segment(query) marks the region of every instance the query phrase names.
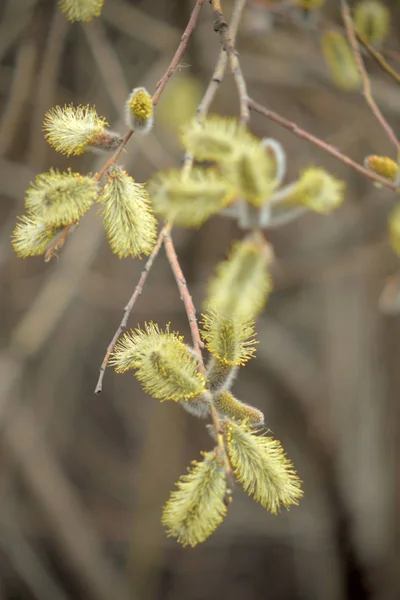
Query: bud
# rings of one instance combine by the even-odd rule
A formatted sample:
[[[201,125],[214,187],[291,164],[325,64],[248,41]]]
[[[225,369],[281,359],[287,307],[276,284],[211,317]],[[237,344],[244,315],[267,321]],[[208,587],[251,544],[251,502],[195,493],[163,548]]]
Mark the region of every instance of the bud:
[[[126,123],[129,128],[137,133],[148,134],[152,128],[153,124],[153,103],[152,98],[148,91],[143,87],[134,88],[130,95],[126,104],[126,109],[125,113],[126,117]]]
[[[85,212],[92,206],[97,194],[97,184],[94,178],[69,171],[61,173],[57,170],[51,169],[46,173],[39,174],[30,188],[26,192],[25,202],[26,208],[47,225],[53,227],[65,226],[78,221]]]
[[[393,181],[395,180],[399,170],[398,164],[393,160],[386,156],[370,155],[365,158],[364,163],[367,168],[376,173]]]

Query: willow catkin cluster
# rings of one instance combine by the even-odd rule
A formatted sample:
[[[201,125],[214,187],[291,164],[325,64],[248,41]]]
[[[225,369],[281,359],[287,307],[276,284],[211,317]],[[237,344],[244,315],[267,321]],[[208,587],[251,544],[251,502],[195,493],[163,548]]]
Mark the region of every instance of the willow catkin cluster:
[[[192,414],[204,419],[209,412],[211,403],[220,415],[226,445],[238,482],[259,502],[274,515],[282,505],[287,507],[298,502],[302,494],[300,481],[278,442],[269,437],[261,436],[252,429],[263,427],[264,415],[260,410],[236,398],[230,391],[233,381],[232,373],[244,365],[254,356],[256,343],[253,318],[237,314],[226,317],[213,308],[203,315],[201,334],[211,358],[205,376],[200,372],[197,358],[178,333],[170,331],[169,326],[162,330],[156,323],[146,323],[143,329],[139,328],[126,333],[116,345],[110,362],[120,374],[132,370],[146,392],[158,400],[177,401]],[[203,453],[203,461],[192,463],[188,473],[180,478],[163,510],[162,521],[168,534],[184,545],[194,546],[203,541],[213,532],[226,515],[228,504],[225,466],[218,447],[211,452]]]
[[[151,253],[157,238],[157,224],[147,190],[143,184],[137,182],[120,166],[112,165],[105,174],[105,183],[99,180],[99,176],[85,175],[68,170],[62,173],[54,169],[38,175],[26,192],[25,201],[26,213],[18,222],[12,236],[12,244],[17,254],[21,257],[46,254],[48,247],[55,243],[63,228],[77,224],[95,202],[100,203],[100,210],[105,230],[111,249],[119,258],[131,257],[140,257]],[[86,106],[76,106],[70,105],[52,107],[45,115],[43,125],[46,140],[58,152],[67,156],[80,155],[89,150],[107,152],[117,150],[123,140],[121,135],[108,129],[108,124],[105,118],[98,115],[94,107]],[[67,3],[76,16],[77,11],[89,10],[89,3],[76,3]]]

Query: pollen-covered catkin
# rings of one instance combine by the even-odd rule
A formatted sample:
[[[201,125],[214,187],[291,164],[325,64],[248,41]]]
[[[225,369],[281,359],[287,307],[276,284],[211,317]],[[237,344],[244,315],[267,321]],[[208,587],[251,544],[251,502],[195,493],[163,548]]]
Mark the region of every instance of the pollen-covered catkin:
[[[169,325],[164,332],[155,323],[146,323],[143,330],[139,328],[124,335],[116,345],[110,361],[118,374],[131,369],[135,370],[136,377],[142,384],[145,391],[157,399],[179,401],[199,397],[206,391],[205,378],[198,370],[198,362],[183,342],[183,338],[176,333],[169,331]]]
[[[96,17],[100,16],[104,0],[59,0],[59,5],[61,10],[65,15],[69,21],[73,22],[80,21],[89,21]]]
[[[145,134],[149,133],[152,128],[154,119],[153,114],[153,103],[152,98],[148,91],[143,86],[133,89],[126,103],[125,113],[126,123],[129,128],[137,133]]]
[[[104,226],[110,246],[113,252],[123,259],[129,256],[138,257],[149,254],[153,248],[157,237],[157,223],[151,205],[148,194],[144,186],[135,182],[133,178],[123,169],[117,165],[109,169],[107,182],[99,198],[99,202],[102,206],[101,210]]]
[[[82,215],[92,206],[97,194],[97,183],[94,178],[69,171],[61,173],[57,170],[51,169],[46,173],[39,174],[26,192],[25,203],[26,208],[47,225],[53,227],[65,226],[79,221]]]

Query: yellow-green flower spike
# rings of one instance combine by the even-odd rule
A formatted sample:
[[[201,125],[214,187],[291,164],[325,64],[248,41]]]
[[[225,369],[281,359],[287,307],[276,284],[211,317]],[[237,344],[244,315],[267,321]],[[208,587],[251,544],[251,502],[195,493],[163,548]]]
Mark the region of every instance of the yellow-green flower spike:
[[[38,219],[43,221],[49,226],[56,227],[68,225],[78,221],[81,217],[92,205],[97,193],[97,182],[91,177],[69,171],[62,173],[56,170],[51,169],[46,173],[39,174],[32,185],[26,192],[25,203],[27,209],[36,215]]]
[[[126,104],[125,117],[126,115],[126,123],[129,128],[137,133],[145,134],[149,133],[153,125],[153,103],[152,98],[148,91],[143,87],[139,87],[134,89],[130,95]]]
[[[390,243],[395,253],[400,256],[400,206],[398,203],[391,212],[389,216],[389,235]]]
[[[188,400],[202,395],[205,391],[205,378],[198,370],[198,361],[183,342],[183,338],[174,332],[170,333],[168,325],[165,332],[161,331],[156,323],[146,323],[144,331],[139,328],[124,335],[115,347],[110,363],[114,366],[117,373],[122,373],[131,369],[135,369],[137,378],[142,384],[145,391],[150,395],[159,400]]]
[[[227,180],[236,190],[237,198],[243,198],[256,207],[260,207],[267,202],[276,188],[278,183],[276,176],[276,164],[274,159],[265,150],[258,140],[254,142],[245,142],[242,146],[238,143],[238,155],[235,160],[225,163],[222,167],[222,171]]]
[[[245,422],[249,427],[253,427],[263,425],[264,421],[264,414],[259,410],[238,400],[228,390],[224,390],[215,394],[213,398],[214,406],[223,417],[227,417],[232,420],[240,423]]]
[[[365,158],[364,163],[367,168],[376,173],[391,180],[395,180],[399,170],[399,165],[393,160],[386,156],[370,155]]]
[[[230,161],[236,158],[245,144],[253,142],[255,138],[248,132],[244,126],[240,125],[236,119],[222,117],[213,115],[206,118],[201,124],[196,120],[189,122],[182,130],[182,142],[186,150],[193,155],[196,160],[203,161],[209,161],[225,162]]]
[[[206,310],[213,309],[222,315],[236,319],[253,319],[263,308],[272,289],[272,282],[268,270],[270,255],[266,246],[256,240],[246,239],[240,242],[235,243],[227,260],[218,265],[216,276],[211,280],[206,305]]]
[[[101,139],[105,136],[106,132],[105,128],[108,124],[104,118],[98,116],[95,109],[89,106],[80,106],[66,105],[63,107],[57,106],[49,110],[46,114],[44,119],[43,128],[45,132],[45,136],[50,145],[57,151],[68,156],[71,155],[80,155],[90,146],[96,146]]]
[[[65,15],[69,21],[73,22],[80,21],[89,21],[96,17],[100,16],[104,0],[59,0],[59,5],[61,10]]]
[[[180,478],[176,485],[177,489],[172,492],[170,498],[163,509],[162,522],[169,537],[174,537],[181,545],[194,547],[208,538],[223,520],[226,514],[227,510],[224,500],[226,489],[226,477],[221,463],[215,452],[203,453],[203,462],[193,461],[188,473]]]
[[[333,80],[338,88],[347,91],[360,89],[362,82],[361,76],[358,70],[354,56],[346,38],[338,32],[334,31],[327,31],[322,38],[322,49]]]
[[[344,199],[344,195],[345,183],[331,175],[323,169],[311,167],[304,170],[294,189],[292,197],[287,201],[306,206],[310,210],[322,214],[328,214],[341,205]]]
[[[12,245],[17,255],[21,258],[25,258],[29,256],[42,255],[45,251],[47,246],[51,240],[57,233],[57,229],[48,226],[33,214],[28,214],[20,217],[12,234]]]
[[[387,6],[382,2],[378,0],[363,0],[357,4],[354,10],[354,23],[356,31],[359,34],[369,43],[379,45],[386,39],[389,33],[390,21],[390,12]]]
[[[245,491],[265,508],[273,514],[277,514],[283,504],[286,508],[292,505],[297,505],[303,494],[301,487],[301,482],[293,468],[292,464],[285,454],[279,441],[267,436],[258,435],[244,424],[240,425],[230,422],[227,426],[227,431],[226,435],[228,451],[235,474]]]
[[[210,309],[203,317],[203,324],[202,336],[210,353],[221,362],[228,366],[243,366],[255,353],[255,345],[257,342],[254,338],[255,333],[254,328],[254,320],[239,316],[235,318],[219,314],[216,310]]]
[[[153,248],[157,237],[157,223],[151,207],[148,194],[144,186],[135,182],[126,171],[118,167],[112,167],[108,172],[107,182],[99,198],[102,208],[102,214],[104,226],[111,249],[121,259],[129,256],[138,257],[149,254]]]
[[[157,174],[155,178],[148,183],[148,190],[152,200],[155,211],[166,219],[172,221],[178,226],[187,227],[200,227],[208,218],[217,213],[235,199],[234,190],[221,178],[213,171],[193,168],[188,176],[180,170],[171,170],[167,172]]]
[[[325,0],[291,0],[292,4],[301,8],[308,9],[314,9],[319,8],[327,1]]]

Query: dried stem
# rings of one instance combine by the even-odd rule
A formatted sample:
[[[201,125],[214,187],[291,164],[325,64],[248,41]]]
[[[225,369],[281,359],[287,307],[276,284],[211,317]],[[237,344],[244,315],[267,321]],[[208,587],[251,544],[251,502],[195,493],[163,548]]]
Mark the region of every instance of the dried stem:
[[[400,84],[400,74],[396,70],[391,67],[381,53],[376,50],[365,38],[362,34],[356,32],[356,36],[358,40],[373,58],[382,69],[384,71],[398,84]]]
[[[294,122],[290,121],[279,114],[269,109],[249,98],[248,102],[250,109],[254,110],[269,119],[277,123],[290,131],[300,138],[306,140],[319,148],[343,163],[357,171],[367,178],[376,183],[378,183],[395,191],[399,190],[396,183],[369,170],[338,150],[338,149],[301,128]]]
[[[353,52],[357,65],[359,71],[362,78],[364,95],[365,99],[371,110],[395,146],[397,153],[400,151],[400,143],[393,130],[384,117],[376,103],[373,97],[371,87],[371,83],[362,58],[358,44],[354,25],[347,0],[340,0],[342,16],[346,31],[347,36]]]
[[[240,107],[240,120],[241,124],[246,124],[250,117],[250,113],[248,105],[248,101],[247,86],[241,69],[240,64],[228,26],[223,15],[220,0],[211,0],[215,20],[214,23],[214,30],[220,34],[224,49],[227,53],[231,71],[234,78],[238,94]]]
[[[193,344],[193,348],[199,359],[199,371],[205,375],[206,371],[202,354],[203,343],[200,336],[195,307],[191,296],[174,247],[169,230],[164,237],[164,245],[167,257],[176,281],[185,309],[190,327]],[[221,457],[223,461],[227,480],[227,488],[229,492],[228,496],[231,496],[233,483],[233,472],[224,442],[223,430],[217,410],[212,401],[210,404],[210,411]]]
[[[153,249],[147,260],[137,285],[132,295],[124,309],[124,314],[119,326],[114,335],[108,347],[100,368],[99,377],[96,386],[95,391],[96,395],[102,392],[102,385],[104,376],[108,361],[117,341],[122,333],[126,328],[130,314],[138,297],[141,295],[145,281],[164,240],[164,236],[168,234],[171,228],[171,224],[167,223],[160,232],[156,244]]]

